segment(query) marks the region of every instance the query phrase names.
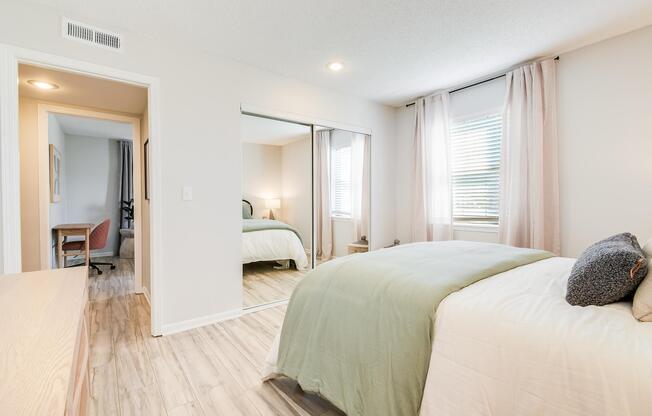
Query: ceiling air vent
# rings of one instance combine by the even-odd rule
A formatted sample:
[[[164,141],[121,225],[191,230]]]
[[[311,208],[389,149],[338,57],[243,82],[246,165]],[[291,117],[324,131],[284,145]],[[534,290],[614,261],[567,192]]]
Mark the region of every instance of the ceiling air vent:
[[[64,17],[62,24],[62,34],[64,38],[80,41],[89,45],[117,51],[122,51],[122,42],[121,35],[68,19]]]

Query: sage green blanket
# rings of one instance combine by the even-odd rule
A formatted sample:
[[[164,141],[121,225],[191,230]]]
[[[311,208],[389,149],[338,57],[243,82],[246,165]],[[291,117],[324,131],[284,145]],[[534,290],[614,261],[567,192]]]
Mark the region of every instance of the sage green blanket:
[[[452,241],[413,244],[339,258],[320,265],[300,282],[292,295],[283,324],[277,363],[278,372],[298,381],[304,390],[318,393],[349,415],[392,416],[418,415],[430,359],[435,313],[440,302],[448,295],[487,277],[552,256],[549,252],[483,243]]]
[[[270,230],[286,230],[291,231],[296,234],[300,241],[302,240],[297,230],[287,224],[280,221],[275,220],[263,219],[243,219],[242,224],[242,233],[257,231]]]

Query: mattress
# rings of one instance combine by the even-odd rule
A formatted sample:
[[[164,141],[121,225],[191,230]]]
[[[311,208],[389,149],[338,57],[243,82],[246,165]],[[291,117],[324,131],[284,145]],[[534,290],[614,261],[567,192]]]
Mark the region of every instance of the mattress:
[[[633,318],[629,301],[599,307],[595,306],[583,307],[571,306],[565,300],[566,284],[574,259],[564,258],[551,258],[505,272],[479,282],[447,297],[439,306],[435,325],[436,331],[420,416],[469,415],[652,415],[652,323],[642,323]]]
[[[298,236],[292,230],[275,229],[270,230],[252,231],[242,234],[242,260],[243,264],[261,261],[270,261],[293,260],[298,270],[306,270],[309,265],[305,250]]]

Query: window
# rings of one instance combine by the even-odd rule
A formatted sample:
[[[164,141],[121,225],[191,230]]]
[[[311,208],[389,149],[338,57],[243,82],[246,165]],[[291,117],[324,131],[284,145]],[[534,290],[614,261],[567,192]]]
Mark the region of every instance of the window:
[[[502,131],[502,113],[492,113],[454,121],[451,126],[452,172],[453,204],[453,215],[455,223],[474,224],[498,224],[499,208],[500,158]]]
[[[331,211],[333,216],[338,216],[351,217],[352,194],[351,149],[350,144],[347,146],[332,148],[331,155],[331,187],[332,191],[331,198]]]

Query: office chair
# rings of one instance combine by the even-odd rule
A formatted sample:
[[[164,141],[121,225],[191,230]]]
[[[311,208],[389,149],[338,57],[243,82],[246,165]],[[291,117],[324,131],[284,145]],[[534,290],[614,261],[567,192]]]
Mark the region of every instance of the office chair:
[[[110,219],[106,219],[94,228],[91,232],[89,238],[89,247],[90,251],[105,248],[108,239],[108,235],[111,223]],[[65,251],[81,251],[85,249],[85,240],[78,241],[63,242],[62,249]],[[98,275],[102,275],[102,271],[98,266],[110,266],[111,270],[115,269],[115,265],[113,263],[105,262],[95,262],[90,259],[89,262],[89,267],[97,271]],[[72,266],[70,267],[76,267],[84,265],[84,263]]]

